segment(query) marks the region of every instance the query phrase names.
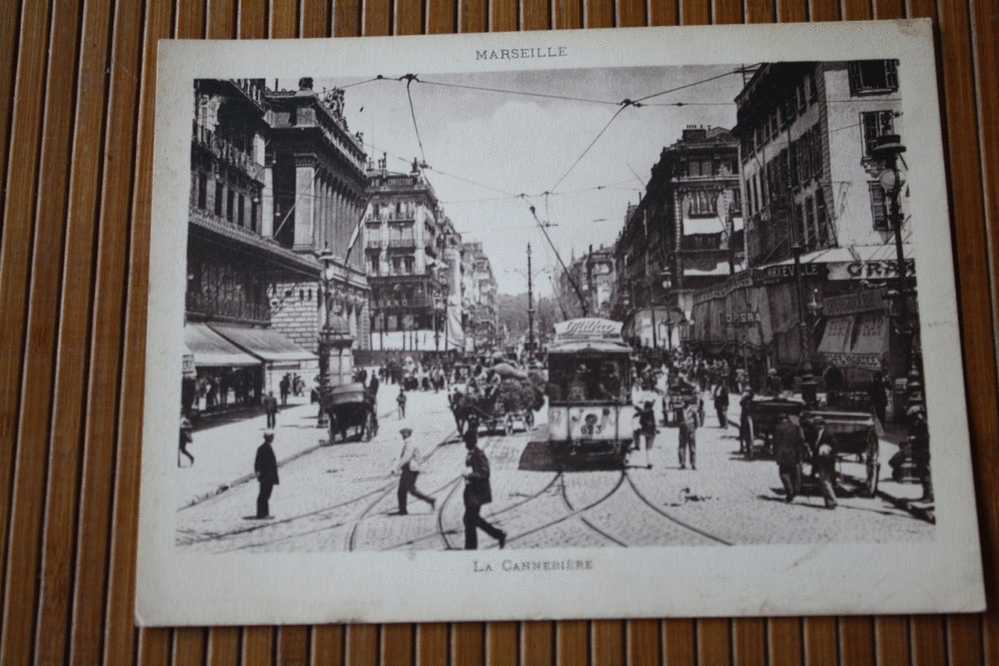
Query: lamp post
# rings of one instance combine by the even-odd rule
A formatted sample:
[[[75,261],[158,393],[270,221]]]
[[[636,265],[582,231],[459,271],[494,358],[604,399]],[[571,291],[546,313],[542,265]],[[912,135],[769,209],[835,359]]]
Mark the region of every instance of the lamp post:
[[[879,176],[879,181],[888,201],[888,216],[894,236],[896,255],[895,288],[888,292],[888,298],[892,300],[893,308],[892,317],[895,321],[895,328],[902,340],[902,372],[908,370],[910,378],[914,376],[918,387],[920,372],[913,352],[913,340],[915,333],[915,327],[910,319],[908,300],[910,296],[915,294],[915,289],[908,286],[908,268],[904,255],[902,236],[903,217],[899,204],[899,197],[905,182],[904,178],[898,167],[899,158],[906,149],[901,143],[899,135],[887,134],[881,136],[877,145],[873,151],[874,157],[885,163],[885,168]],[[921,392],[908,389],[910,406],[921,406]]]
[[[802,248],[800,240],[796,238],[792,247],[794,262],[794,270],[797,294],[799,326],[799,338],[800,371],[799,382],[803,401],[807,404],[815,404],[817,400],[817,384],[814,377],[811,361],[811,327],[805,316],[806,306],[804,299],[804,287],[800,259]]]
[[[327,248],[317,257],[322,266],[319,283],[320,287],[320,324],[318,333],[319,393],[319,408],[317,420],[317,428],[328,428],[329,424],[328,417],[325,407],[325,401],[330,388],[329,367],[332,344],[332,332],[330,324],[329,306],[334,256],[331,251]]]

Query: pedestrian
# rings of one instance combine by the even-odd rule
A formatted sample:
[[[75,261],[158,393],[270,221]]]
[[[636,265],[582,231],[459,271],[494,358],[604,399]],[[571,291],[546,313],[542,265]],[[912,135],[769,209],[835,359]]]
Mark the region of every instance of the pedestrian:
[[[398,419],[404,419],[406,415],[406,406],[407,398],[404,391],[404,389],[401,385],[396,399],[398,411]]]
[[[287,405],[287,401],[290,389],[290,379],[287,373],[281,379],[279,384],[279,388],[281,399],[281,405]]]
[[[751,409],[753,401],[753,392],[751,388],[747,388],[740,399],[740,425],[739,429],[740,453],[751,455],[753,447],[753,436],[751,418]]]
[[[465,550],[474,550],[478,548],[477,530],[481,529],[498,541],[500,549],[505,548],[507,533],[486,521],[481,515],[481,508],[492,501],[490,478],[490,468],[487,456],[477,445],[478,436],[477,427],[470,427],[463,437],[467,451],[464,474],[465,484],[463,495],[465,509],[463,519],[465,531]]]
[[[825,427],[824,417],[818,416],[811,421],[816,431],[815,440],[812,452],[812,473],[817,479],[827,509],[835,509],[837,505],[835,490],[836,474],[836,458],[835,454],[836,444],[835,438]]]
[[[377,398],[378,391],[380,387],[380,383],[378,374],[372,373],[368,388],[372,395]]]
[[[681,470],[686,468],[686,462],[688,451],[691,469],[696,471],[696,431],[698,427],[698,412],[696,404],[687,404],[682,411],[682,417],[679,426],[679,442],[678,453],[680,466]]]
[[[398,515],[408,515],[407,504],[408,495],[412,495],[417,498],[422,500],[431,506],[431,510],[435,510],[435,499],[420,492],[416,487],[416,481],[422,465],[426,460],[420,456],[419,448],[411,443],[412,429],[404,426],[400,431],[403,441],[403,447],[392,471],[400,476],[397,490],[398,510]]]
[[[644,466],[648,469],[652,468],[649,453],[653,446],[656,434],[656,427],[653,401],[649,400],[645,400],[641,406],[636,406],[637,424],[637,430],[634,437],[636,449],[644,451]]]
[[[263,437],[263,443],[257,448],[254,466],[256,476],[259,486],[256,515],[257,520],[270,518],[269,501],[274,486],[279,484],[277,461],[272,446],[274,435],[273,430],[265,430]]]
[[[190,462],[189,466],[193,466],[195,460],[193,456],[187,449],[187,445],[193,443],[192,430],[192,425],[188,418],[182,416],[180,424],[180,430],[178,456],[177,463],[178,467],[181,467],[181,455],[186,456]]]
[[[872,411],[877,418],[881,426],[885,421],[887,402],[887,395],[882,374],[879,372],[874,375],[868,387],[868,394]]]
[[[720,378],[713,388],[713,401],[719,424],[719,428],[727,429],[728,425],[727,416],[727,411],[729,404],[729,391],[723,380]]]
[[[274,429],[276,426],[276,417],[278,410],[278,406],[277,399],[273,396],[273,391],[269,391],[267,395],[262,399],[262,403],[266,416],[266,429]]]
[[[786,412],[778,415],[778,422],[774,430],[773,436],[775,460],[778,466],[779,475],[785,492],[785,502],[790,503],[800,491],[801,485],[801,467],[805,443],[804,435],[800,427],[792,423]]]

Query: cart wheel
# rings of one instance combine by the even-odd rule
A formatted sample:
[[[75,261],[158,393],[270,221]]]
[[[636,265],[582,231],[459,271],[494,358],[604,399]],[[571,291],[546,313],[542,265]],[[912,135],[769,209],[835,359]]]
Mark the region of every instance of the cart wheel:
[[[880,472],[879,455],[879,440],[875,432],[872,429],[867,436],[866,467],[867,474],[865,488],[866,493],[868,497],[874,497],[877,492],[879,481]]]
[[[504,427],[504,433],[508,436],[513,434],[514,430],[514,426],[513,419],[511,415],[507,415],[505,418]]]

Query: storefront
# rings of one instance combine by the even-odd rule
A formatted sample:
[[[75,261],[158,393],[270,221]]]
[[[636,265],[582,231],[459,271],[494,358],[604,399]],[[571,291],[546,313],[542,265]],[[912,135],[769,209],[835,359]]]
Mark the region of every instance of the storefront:
[[[318,368],[317,355],[296,344],[272,328],[264,328],[212,323],[209,327],[216,333],[257,359],[262,368],[262,390],[264,394],[271,390],[278,396],[280,381],[285,375],[301,377],[309,388],[314,387]]]
[[[262,362],[214,331],[206,323],[186,323],[184,327],[184,341],[189,359],[188,366],[193,362],[193,377],[188,369],[184,374],[193,380],[193,388],[181,392],[185,402],[181,407],[185,412],[190,413],[222,410],[259,400],[262,388]]]

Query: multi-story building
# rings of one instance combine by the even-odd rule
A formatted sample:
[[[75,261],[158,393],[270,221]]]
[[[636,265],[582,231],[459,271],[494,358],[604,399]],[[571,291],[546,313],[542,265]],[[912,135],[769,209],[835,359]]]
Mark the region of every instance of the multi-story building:
[[[298,344],[274,326],[271,296],[276,284],[314,282],[321,267],[313,256],[297,252],[271,239],[266,204],[265,144],[268,134],[266,90],[262,79],[195,80],[195,102],[191,150],[191,186],[189,208],[186,299],[184,337],[188,352],[184,360],[183,408],[189,412],[224,408],[257,402],[265,390],[276,390],[279,374],[300,373],[315,366],[314,345]]]
[[[680,332],[676,324],[689,318],[696,291],[725,279],[741,267],[743,252],[742,198],[739,177],[738,142],[727,129],[715,127],[690,126],[684,129],[680,139],[662,151],[658,162],[653,166],[645,194],[637,205],[628,207],[624,227],[615,246],[617,277],[614,312],[626,322],[625,331],[644,346],[668,347],[678,342]]]
[[[744,199],[747,212],[747,253],[750,270],[720,289],[699,294],[694,335],[700,343],[721,346],[735,341],[760,355],[765,365],[795,367],[805,358],[837,366],[849,377],[860,380],[879,370],[902,376],[904,363],[898,356],[886,300],[872,292],[885,287],[898,268],[884,193],[877,179],[885,167],[873,152],[883,134],[904,136],[896,60],[772,63],[759,67],[737,97],[738,123],[734,131],[740,141]],[[914,273],[908,239],[908,220],[901,231],[909,276]],[[904,220],[908,217],[907,194],[899,197]]]
[[[442,350],[443,300],[448,283],[448,275],[442,258],[445,240],[437,196],[415,160],[409,173],[389,172],[386,159],[383,155],[376,168],[369,169],[368,206],[365,215],[364,259],[372,292],[371,338],[373,349],[427,351]]]
[[[368,288],[362,246],[350,248],[350,242],[365,210],[367,179],[362,137],[351,133],[343,113],[343,91],[339,89],[315,91],[312,78],[301,78],[297,90],[267,90],[265,96],[270,126],[264,173],[262,235],[272,239],[280,246],[312,260],[325,255],[327,312],[353,339],[355,348],[366,349],[369,342]],[[322,312],[320,296],[323,290],[316,273],[311,279],[277,282],[272,293],[273,326],[302,346],[316,348]]]
[[[578,287],[586,304],[586,315],[596,317],[609,317],[611,313],[612,300],[615,284],[615,260],[612,248],[601,245],[595,249],[590,245],[587,253],[578,258],[572,257],[568,269],[572,279],[564,271],[559,274],[558,285],[558,299],[562,304],[568,315],[574,317],[584,315],[576,289]]]
[[[465,299],[468,311],[466,330],[473,337],[475,349],[489,349],[497,343],[499,330],[498,325],[498,315],[496,303],[497,285],[490,260],[484,251],[481,242],[465,242],[462,247],[467,259],[470,286]]]

